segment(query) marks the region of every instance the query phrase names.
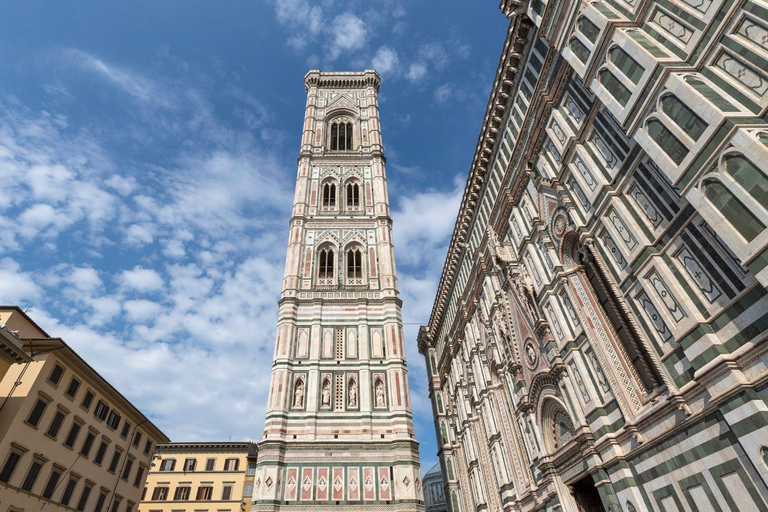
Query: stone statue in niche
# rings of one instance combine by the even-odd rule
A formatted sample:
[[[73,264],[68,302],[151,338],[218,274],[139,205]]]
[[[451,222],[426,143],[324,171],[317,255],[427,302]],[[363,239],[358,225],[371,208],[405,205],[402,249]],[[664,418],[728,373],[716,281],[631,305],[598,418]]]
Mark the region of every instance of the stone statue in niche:
[[[330,381],[326,378],[323,383],[322,392],[322,398],[321,405],[324,407],[330,407],[331,391],[330,386]]]
[[[535,350],[532,344],[530,343],[526,345],[526,351],[529,363],[532,365],[535,364],[537,357]]]
[[[385,395],[383,382],[381,380],[377,380],[375,392],[376,400],[376,407],[385,407]]]
[[[355,379],[350,379],[348,389],[348,407],[354,408],[357,407],[357,385]]]
[[[304,407],[304,383],[302,379],[298,379],[296,383],[294,391],[294,395],[293,406],[297,408],[301,408]]]

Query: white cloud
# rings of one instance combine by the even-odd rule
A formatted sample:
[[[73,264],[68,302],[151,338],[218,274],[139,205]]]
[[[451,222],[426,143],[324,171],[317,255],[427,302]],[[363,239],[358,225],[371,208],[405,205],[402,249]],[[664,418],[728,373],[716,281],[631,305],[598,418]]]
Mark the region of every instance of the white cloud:
[[[333,41],[329,56],[333,61],[342,53],[360,49],[365,45],[367,39],[368,31],[365,24],[362,19],[349,12],[345,12],[334,19],[333,26]]]
[[[407,76],[410,81],[414,83],[418,83],[422,81],[426,77],[427,73],[427,66],[422,63],[418,62],[410,65],[408,71]]]
[[[372,59],[372,66],[383,76],[395,71],[399,64],[399,58],[396,51],[388,46],[381,46]]]
[[[454,87],[451,83],[446,83],[437,88],[433,94],[434,98],[437,103],[444,103],[450,99],[453,93]]]
[[[158,303],[144,299],[140,299],[138,300],[131,300],[125,301],[122,305],[123,309],[125,310],[129,321],[143,324],[162,313],[162,308]]]
[[[3,298],[3,304],[28,304],[33,301],[39,299],[42,295],[42,290],[30,273],[24,272],[18,262],[10,258],[3,258],[0,262],[0,294]]]
[[[137,265],[134,269],[123,271],[119,278],[119,282],[125,287],[129,289],[141,292],[148,292],[160,290],[164,283],[163,279],[155,269],[144,268]]]

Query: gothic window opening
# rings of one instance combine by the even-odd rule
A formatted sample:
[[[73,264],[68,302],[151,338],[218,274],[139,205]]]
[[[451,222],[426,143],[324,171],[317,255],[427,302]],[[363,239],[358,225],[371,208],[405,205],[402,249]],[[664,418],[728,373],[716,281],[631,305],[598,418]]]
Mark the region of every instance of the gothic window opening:
[[[582,257],[582,261],[586,275],[603,310],[607,319],[611,324],[622,345],[623,351],[635,370],[635,374],[646,392],[650,392],[663,382],[652,360],[647,348],[635,331],[627,313],[609,285],[607,279],[590,249],[586,248],[585,253]]]
[[[346,189],[346,204],[349,209],[356,209],[360,207],[360,188],[359,184],[355,183],[348,183]]]
[[[318,266],[318,278],[320,279],[322,285],[322,280],[326,280],[332,282],[334,275],[334,250],[330,247],[325,247],[319,251]]]
[[[348,284],[363,284],[362,280],[363,276],[362,267],[362,252],[357,246],[348,250],[346,255],[347,265],[347,273],[346,275]]]
[[[672,94],[667,94],[661,100],[662,111],[689,136],[692,140],[697,141],[707,128],[708,124],[696,114],[676,96]]]
[[[736,229],[746,241],[748,243],[755,239],[766,227],[731,191],[720,182],[713,179],[704,182],[704,195]]]
[[[646,128],[650,136],[663,151],[671,158],[674,163],[679,165],[688,154],[688,148],[683,145],[672,132],[657,119],[653,119],[647,122]]]
[[[577,20],[578,29],[581,33],[585,35],[590,42],[596,43],[598,36],[600,32],[599,28],[590,20],[583,16],[582,16]]]
[[[323,186],[322,201],[322,205],[324,209],[334,209],[336,206],[336,185],[333,183],[325,183]]]
[[[730,176],[761,205],[768,205],[768,177],[754,164],[742,155],[730,155],[724,158],[724,166],[726,173]]]
[[[617,101],[622,107],[626,106],[631,96],[631,91],[611,72],[605,69],[603,69],[599,74],[598,79],[600,83]]]
[[[645,69],[641,66],[620,47],[613,47],[609,53],[610,61],[628,78],[634,83],[637,84],[644,73]]]
[[[569,42],[569,46],[571,50],[582,63],[586,63],[588,60],[590,55],[590,51],[588,49],[578,38],[574,37]]]
[[[340,118],[335,120],[331,123],[330,136],[331,136],[330,147],[332,151],[348,151],[352,150],[353,136],[353,127],[351,122],[346,118]]]

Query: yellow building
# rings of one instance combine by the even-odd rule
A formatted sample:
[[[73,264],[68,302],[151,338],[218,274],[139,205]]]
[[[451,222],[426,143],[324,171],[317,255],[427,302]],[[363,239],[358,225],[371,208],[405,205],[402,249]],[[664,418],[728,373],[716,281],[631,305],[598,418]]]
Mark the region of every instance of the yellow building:
[[[156,442],[167,442],[167,437],[61,339],[52,338],[17,307],[0,306],[0,344],[2,351],[0,375],[0,509],[4,512],[48,512],[71,511],[106,512],[136,512]]]
[[[147,480],[145,491],[139,508],[139,512],[237,512],[250,510],[254,474],[256,465],[256,445],[248,442],[203,442],[199,443],[170,443],[158,445]]]

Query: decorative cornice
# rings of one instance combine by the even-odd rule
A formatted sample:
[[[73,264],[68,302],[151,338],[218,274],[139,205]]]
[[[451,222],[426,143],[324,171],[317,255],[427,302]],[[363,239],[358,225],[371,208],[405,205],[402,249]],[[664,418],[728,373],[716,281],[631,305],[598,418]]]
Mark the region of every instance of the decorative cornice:
[[[470,231],[478,210],[482,190],[487,184],[486,177],[494,150],[500,139],[508,103],[514,93],[518,76],[518,69],[525,61],[524,53],[530,50],[528,35],[534,27],[531,21],[524,14],[517,14],[512,17],[500,59],[470,171],[454,229],[428,326],[428,339],[434,343],[437,334],[436,329],[442,322],[462,257],[466,248]]]
[[[368,87],[373,87],[378,94],[380,87],[380,76],[377,71],[370,69],[360,72],[326,72],[318,70],[310,70],[305,76],[305,91],[309,92],[310,87],[342,89],[364,89]]]

